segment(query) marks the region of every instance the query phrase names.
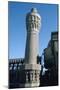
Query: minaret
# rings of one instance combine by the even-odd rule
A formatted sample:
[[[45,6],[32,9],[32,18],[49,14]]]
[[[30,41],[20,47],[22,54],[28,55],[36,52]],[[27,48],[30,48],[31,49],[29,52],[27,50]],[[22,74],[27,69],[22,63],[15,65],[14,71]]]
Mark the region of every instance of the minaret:
[[[26,17],[26,23],[27,35],[26,44],[25,57],[25,61],[26,69],[28,70],[29,76],[26,77],[30,77],[28,79],[30,78],[30,82],[31,82],[29,85],[29,87],[35,86],[39,86],[40,82],[39,79],[40,69],[40,65],[37,64],[37,59],[39,47],[38,48],[39,44],[39,34],[41,23],[41,18],[39,14],[38,13],[36,8],[32,8],[31,10],[32,11],[28,13]]]
[[[39,33],[40,29],[39,31],[41,24],[41,18],[39,14],[38,13],[36,8],[32,8],[30,13],[28,13],[26,17],[26,21],[27,35],[26,45],[25,56],[25,63],[28,64],[37,64],[37,58],[39,47],[38,48],[39,44]]]
[[[29,87],[38,87],[40,85],[40,81],[39,77],[40,73],[40,64],[37,64],[37,58],[39,51],[38,53],[39,47],[39,34],[41,23],[41,18],[39,14],[38,13],[36,8],[32,8],[31,10],[32,11],[28,13],[26,17],[26,24],[27,36],[26,41],[25,56],[25,60],[24,64],[21,68],[20,74],[21,72],[21,78],[23,82],[23,83],[20,84],[20,86]]]

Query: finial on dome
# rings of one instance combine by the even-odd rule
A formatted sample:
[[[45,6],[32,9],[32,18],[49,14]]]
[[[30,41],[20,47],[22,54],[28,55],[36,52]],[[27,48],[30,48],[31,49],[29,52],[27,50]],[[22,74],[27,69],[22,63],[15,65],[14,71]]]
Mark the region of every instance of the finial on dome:
[[[37,13],[37,9],[35,8],[33,8],[32,7],[31,12],[33,12]]]

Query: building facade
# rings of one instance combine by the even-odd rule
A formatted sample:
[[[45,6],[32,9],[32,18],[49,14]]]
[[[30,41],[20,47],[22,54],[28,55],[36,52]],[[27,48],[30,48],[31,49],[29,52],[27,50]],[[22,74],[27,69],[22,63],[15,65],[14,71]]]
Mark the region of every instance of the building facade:
[[[47,71],[50,76],[49,75],[50,81],[49,85],[58,85],[58,32],[52,32],[51,35],[51,39],[48,44],[47,48],[44,49],[44,64],[45,68],[49,69],[47,70],[49,71]],[[49,82],[49,81],[48,80],[48,82]]]

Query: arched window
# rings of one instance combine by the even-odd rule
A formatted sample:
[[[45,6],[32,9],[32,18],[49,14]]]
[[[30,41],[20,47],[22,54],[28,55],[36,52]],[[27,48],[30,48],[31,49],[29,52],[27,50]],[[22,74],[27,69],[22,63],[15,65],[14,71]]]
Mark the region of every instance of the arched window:
[[[35,24],[35,29],[36,27],[36,22]]]
[[[34,24],[32,22],[32,28],[34,28]]]
[[[37,29],[38,27],[38,22],[37,24]]]
[[[9,70],[12,70],[12,66],[11,67],[10,65]]]
[[[37,82],[37,73],[35,69],[35,79]]]
[[[34,16],[32,16],[32,20],[34,21]]]
[[[17,68],[17,64],[14,64],[14,70],[18,69]]]
[[[30,83],[30,73],[28,71],[28,80]]]

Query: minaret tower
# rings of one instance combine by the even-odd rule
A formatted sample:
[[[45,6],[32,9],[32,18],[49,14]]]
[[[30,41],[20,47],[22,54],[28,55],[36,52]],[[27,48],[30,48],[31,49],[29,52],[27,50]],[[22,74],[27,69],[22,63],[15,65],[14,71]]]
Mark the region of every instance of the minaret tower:
[[[40,67],[41,66],[37,64],[37,59],[39,47],[38,48],[39,44],[39,34],[41,23],[41,18],[39,14],[38,13],[36,8],[32,8],[31,10],[32,11],[28,13],[26,17],[26,21],[27,35],[26,44],[25,57],[25,63],[27,68],[25,69],[28,69],[29,73],[28,71],[30,78],[31,84],[28,84],[32,87],[33,86],[39,86],[39,82],[40,84],[39,79]]]
[[[27,36],[26,41],[25,56],[25,62],[23,68],[23,78],[22,78],[24,82],[24,85],[22,86],[27,87],[38,87],[40,85],[40,81],[39,77],[40,73],[40,64],[37,64],[37,57],[39,53],[38,51],[39,49],[39,34],[41,23],[41,18],[39,14],[38,13],[36,8],[32,8],[31,10],[32,11],[28,13],[26,17],[26,24]]]
[[[28,64],[37,64],[37,58],[39,47],[38,48],[39,44],[39,33],[40,29],[39,31],[41,24],[41,18],[39,14],[38,13],[36,8],[32,8],[30,13],[28,13],[26,17],[26,21],[27,35],[26,45],[25,56],[25,63]]]

